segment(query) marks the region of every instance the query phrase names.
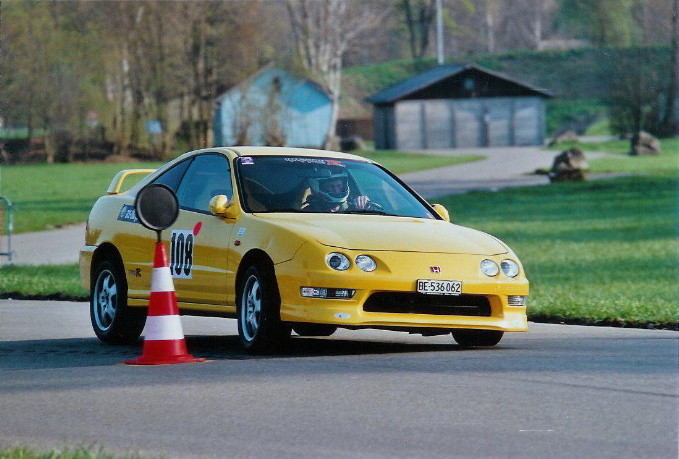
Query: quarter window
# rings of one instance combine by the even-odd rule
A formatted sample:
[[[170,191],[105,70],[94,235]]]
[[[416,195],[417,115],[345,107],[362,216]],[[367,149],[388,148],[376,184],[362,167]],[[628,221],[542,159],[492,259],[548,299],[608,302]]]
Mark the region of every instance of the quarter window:
[[[180,182],[183,176],[191,162],[191,159],[189,159],[181,162],[169,169],[154,181],[154,183],[161,184],[165,185],[172,189],[176,193]]]

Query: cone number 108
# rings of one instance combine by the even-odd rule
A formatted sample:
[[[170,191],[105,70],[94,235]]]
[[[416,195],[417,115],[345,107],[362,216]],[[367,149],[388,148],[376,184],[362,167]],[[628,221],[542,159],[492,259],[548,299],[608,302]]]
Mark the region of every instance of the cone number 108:
[[[170,270],[173,278],[192,279],[194,237],[193,232],[189,230],[173,230],[171,238],[171,255]]]

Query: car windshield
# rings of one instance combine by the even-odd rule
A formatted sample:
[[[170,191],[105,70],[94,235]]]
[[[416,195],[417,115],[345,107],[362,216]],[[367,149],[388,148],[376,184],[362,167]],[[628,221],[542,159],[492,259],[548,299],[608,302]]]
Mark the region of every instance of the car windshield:
[[[243,206],[248,212],[286,212],[347,213],[400,216],[432,219],[436,218],[423,202],[397,180],[379,166],[367,162],[342,159],[290,156],[252,156],[239,158],[236,163],[239,171],[239,183]]]

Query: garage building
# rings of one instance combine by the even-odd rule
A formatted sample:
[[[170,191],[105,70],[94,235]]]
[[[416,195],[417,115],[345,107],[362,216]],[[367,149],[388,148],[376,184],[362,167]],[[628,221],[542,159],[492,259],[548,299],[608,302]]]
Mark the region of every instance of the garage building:
[[[429,149],[510,146],[543,145],[545,137],[545,99],[552,97],[549,92],[473,64],[439,66],[394,85],[368,98],[367,102],[374,104],[374,117],[375,145],[377,149]]]

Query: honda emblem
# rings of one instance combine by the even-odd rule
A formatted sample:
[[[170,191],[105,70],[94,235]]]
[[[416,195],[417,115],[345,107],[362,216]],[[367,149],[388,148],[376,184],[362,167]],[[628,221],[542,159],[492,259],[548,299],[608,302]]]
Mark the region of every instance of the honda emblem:
[[[430,270],[433,273],[440,274],[441,272],[441,268],[438,266],[432,266],[431,265]]]

